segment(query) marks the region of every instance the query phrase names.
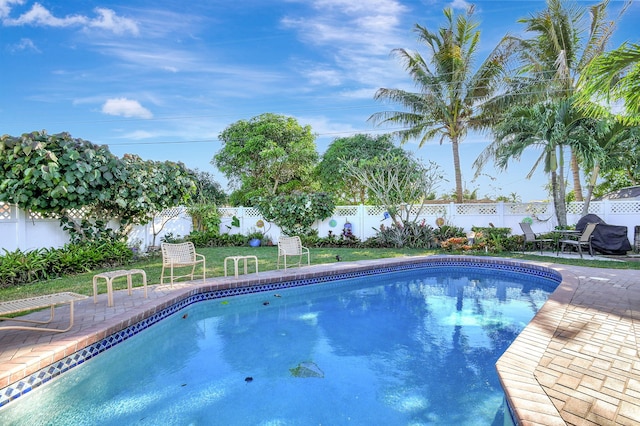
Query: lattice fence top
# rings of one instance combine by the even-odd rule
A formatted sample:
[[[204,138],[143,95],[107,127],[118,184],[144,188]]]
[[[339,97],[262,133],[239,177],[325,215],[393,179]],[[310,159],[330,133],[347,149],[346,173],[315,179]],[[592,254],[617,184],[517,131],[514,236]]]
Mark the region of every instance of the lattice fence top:
[[[496,215],[498,211],[496,204],[455,204],[456,214],[465,215]]]
[[[187,211],[185,207],[173,207],[164,210],[156,215],[157,218],[173,218],[179,216]]]
[[[0,202],[0,220],[10,220],[14,218],[14,216],[13,209],[11,205],[3,202]]]
[[[541,203],[537,202],[535,203],[505,203],[505,213],[508,214],[520,215],[525,214],[534,216],[541,215],[545,215],[550,213],[550,203]]]
[[[87,217],[92,209],[88,208],[74,209],[68,209],[68,216],[73,219],[83,219]],[[29,220],[37,220],[58,219],[61,217],[57,214],[48,214],[48,215],[38,212],[29,211],[28,216]]]
[[[218,212],[221,218],[222,217],[232,217],[237,215],[239,209],[237,208],[218,208]]]
[[[572,202],[567,204],[567,214],[581,214],[583,206],[583,202]],[[589,209],[588,213],[599,215],[602,215],[604,212],[604,204],[591,202],[589,205]],[[611,204],[614,209],[617,203],[611,203]]]
[[[618,214],[636,214],[640,213],[640,201],[631,201],[629,202],[624,202],[616,203],[611,205],[611,213]]]
[[[447,210],[446,205],[422,205],[424,206],[417,205],[413,205],[410,212],[413,216],[414,215],[420,214],[420,216],[440,216],[445,214]]]
[[[382,206],[365,206],[365,211],[368,216],[376,216],[381,215],[386,211],[384,207]]]
[[[345,216],[355,216],[358,212],[358,206],[336,206],[334,211],[334,215]]]
[[[244,208],[244,215],[247,217],[260,217],[262,216],[258,209],[253,207],[248,207]]]

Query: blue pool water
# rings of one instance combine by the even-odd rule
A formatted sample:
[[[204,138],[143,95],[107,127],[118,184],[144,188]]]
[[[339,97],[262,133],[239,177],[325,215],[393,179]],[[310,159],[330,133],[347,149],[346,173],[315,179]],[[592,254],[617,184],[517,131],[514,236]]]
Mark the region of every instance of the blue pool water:
[[[495,369],[495,362],[543,304],[558,282],[509,272],[466,268],[444,268],[404,271],[197,303],[189,306],[1,409],[0,423],[20,425],[92,425],[96,424],[187,425],[351,425],[498,425],[503,423],[503,394]]]

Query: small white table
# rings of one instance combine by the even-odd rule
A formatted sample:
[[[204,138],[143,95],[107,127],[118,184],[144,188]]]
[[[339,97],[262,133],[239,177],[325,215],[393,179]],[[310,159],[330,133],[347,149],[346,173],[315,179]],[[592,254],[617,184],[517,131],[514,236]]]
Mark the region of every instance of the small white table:
[[[93,276],[93,285],[94,303],[97,303],[97,291],[98,279],[101,278],[105,279],[107,284],[108,304],[109,308],[113,306],[113,279],[120,277],[127,277],[128,295],[132,295],[132,275],[137,274],[142,275],[144,292],[144,297],[147,298],[147,283],[146,272],[141,269],[133,269],[129,270],[119,270],[101,273]]]
[[[238,264],[240,260],[244,260],[244,272],[245,276],[248,272],[247,267],[247,260],[255,260],[255,273],[258,274],[258,261],[257,256],[253,255],[246,255],[244,256],[230,256],[225,258],[224,263],[224,270],[225,278],[227,275],[227,261],[231,260],[234,264],[234,275],[237,280],[238,276]]]

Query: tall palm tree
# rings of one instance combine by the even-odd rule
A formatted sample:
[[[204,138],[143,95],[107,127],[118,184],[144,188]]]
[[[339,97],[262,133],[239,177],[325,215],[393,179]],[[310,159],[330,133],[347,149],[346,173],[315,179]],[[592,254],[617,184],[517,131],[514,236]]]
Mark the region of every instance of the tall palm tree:
[[[568,100],[541,102],[532,106],[519,106],[512,108],[494,128],[495,139],[480,155],[474,163],[478,174],[486,162],[490,159],[494,159],[497,168],[506,169],[510,161],[521,159],[523,153],[530,148],[536,148],[540,153],[527,177],[529,179],[541,164],[544,168],[544,172],[550,175],[551,188],[557,221],[560,226],[567,226],[565,195],[564,168],[564,159],[565,151],[568,147],[589,136],[582,123],[584,118],[572,105],[572,99]]]
[[[619,119],[628,124],[640,124],[640,44],[631,44],[623,43],[620,47],[601,56],[592,62],[581,76],[579,83],[580,90],[578,100],[578,104],[590,115],[599,117],[609,114],[610,108],[597,108],[596,104],[592,103],[593,98],[602,101],[623,101],[624,111],[618,115]]]
[[[607,10],[610,0],[604,0],[588,8],[583,7],[572,1],[564,0],[547,0],[547,7],[542,11],[519,21],[524,24],[526,33],[532,35],[528,38],[513,38],[521,65],[519,70],[529,76],[525,84],[519,88],[526,94],[526,101],[531,103],[553,99],[567,99],[574,96],[579,78],[592,61],[604,52],[616,26],[616,19],[607,18]],[[572,150],[571,166],[575,193],[577,201],[583,201],[579,164]],[[621,9],[618,18],[624,13],[631,1],[626,0]]]
[[[403,48],[396,49],[392,52],[403,61],[406,69],[414,81],[419,91],[413,92],[400,89],[382,88],[375,93],[375,100],[388,100],[402,105],[407,111],[387,111],[374,114],[368,119],[379,125],[383,123],[401,125],[403,129],[394,132],[403,143],[418,138],[420,147],[439,135],[441,144],[446,138],[452,145],[456,190],[456,201],[460,203],[463,199],[462,175],[459,154],[459,146],[469,129],[480,130],[487,128],[489,117],[485,109],[486,103],[499,88],[500,77],[504,69],[506,55],[503,46],[497,47],[481,65],[476,68],[476,60],[480,36],[477,21],[473,20],[473,7],[456,17],[451,9],[443,9],[447,24],[434,32],[420,25],[414,26],[419,41],[425,44],[430,54],[426,59],[418,52],[413,52]]]

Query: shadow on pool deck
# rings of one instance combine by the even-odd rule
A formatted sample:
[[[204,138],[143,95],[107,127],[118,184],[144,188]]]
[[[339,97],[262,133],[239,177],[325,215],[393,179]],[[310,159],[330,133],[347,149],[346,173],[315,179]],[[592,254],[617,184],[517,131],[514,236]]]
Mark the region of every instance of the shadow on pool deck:
[[[639,335],[634,323],[640,318],[640,275],[637,270],[598,269],[541,262],[520,262],[511,260],[482,257],[480,261],[514,262],[545,266],[561,272],[563,282],[536,316],[499,360],[497,366],[502,383],[513,409],[523,425],[570,425],[637,424],[640,417],[640,360],[638,356]],[[114,307],[108,308],[106,294],[100,294],[96,305],[91,298],[76,303],[75,326],[67,333],[50,333],[15,330],[0,330],[0,398],[4,388],[65,357],[143,319],[193,293],[196,288],[210,290],[263,283],[307,278],[314,276],[434,259],[471,260],[471,256],[434,256],[383,259],[371,261],[343,262],[290,269],[286,271],[271,271],[234,278],[212,278],[205,283],[182,283],[171,286],[150,285],[147,300],[141,288],[136,288],[130,297],[124,289],[114,293]],[[57,307],[54,327],[69,321],[69,307]],[[33,318],[49,316],[47,311],[29,314]]]

